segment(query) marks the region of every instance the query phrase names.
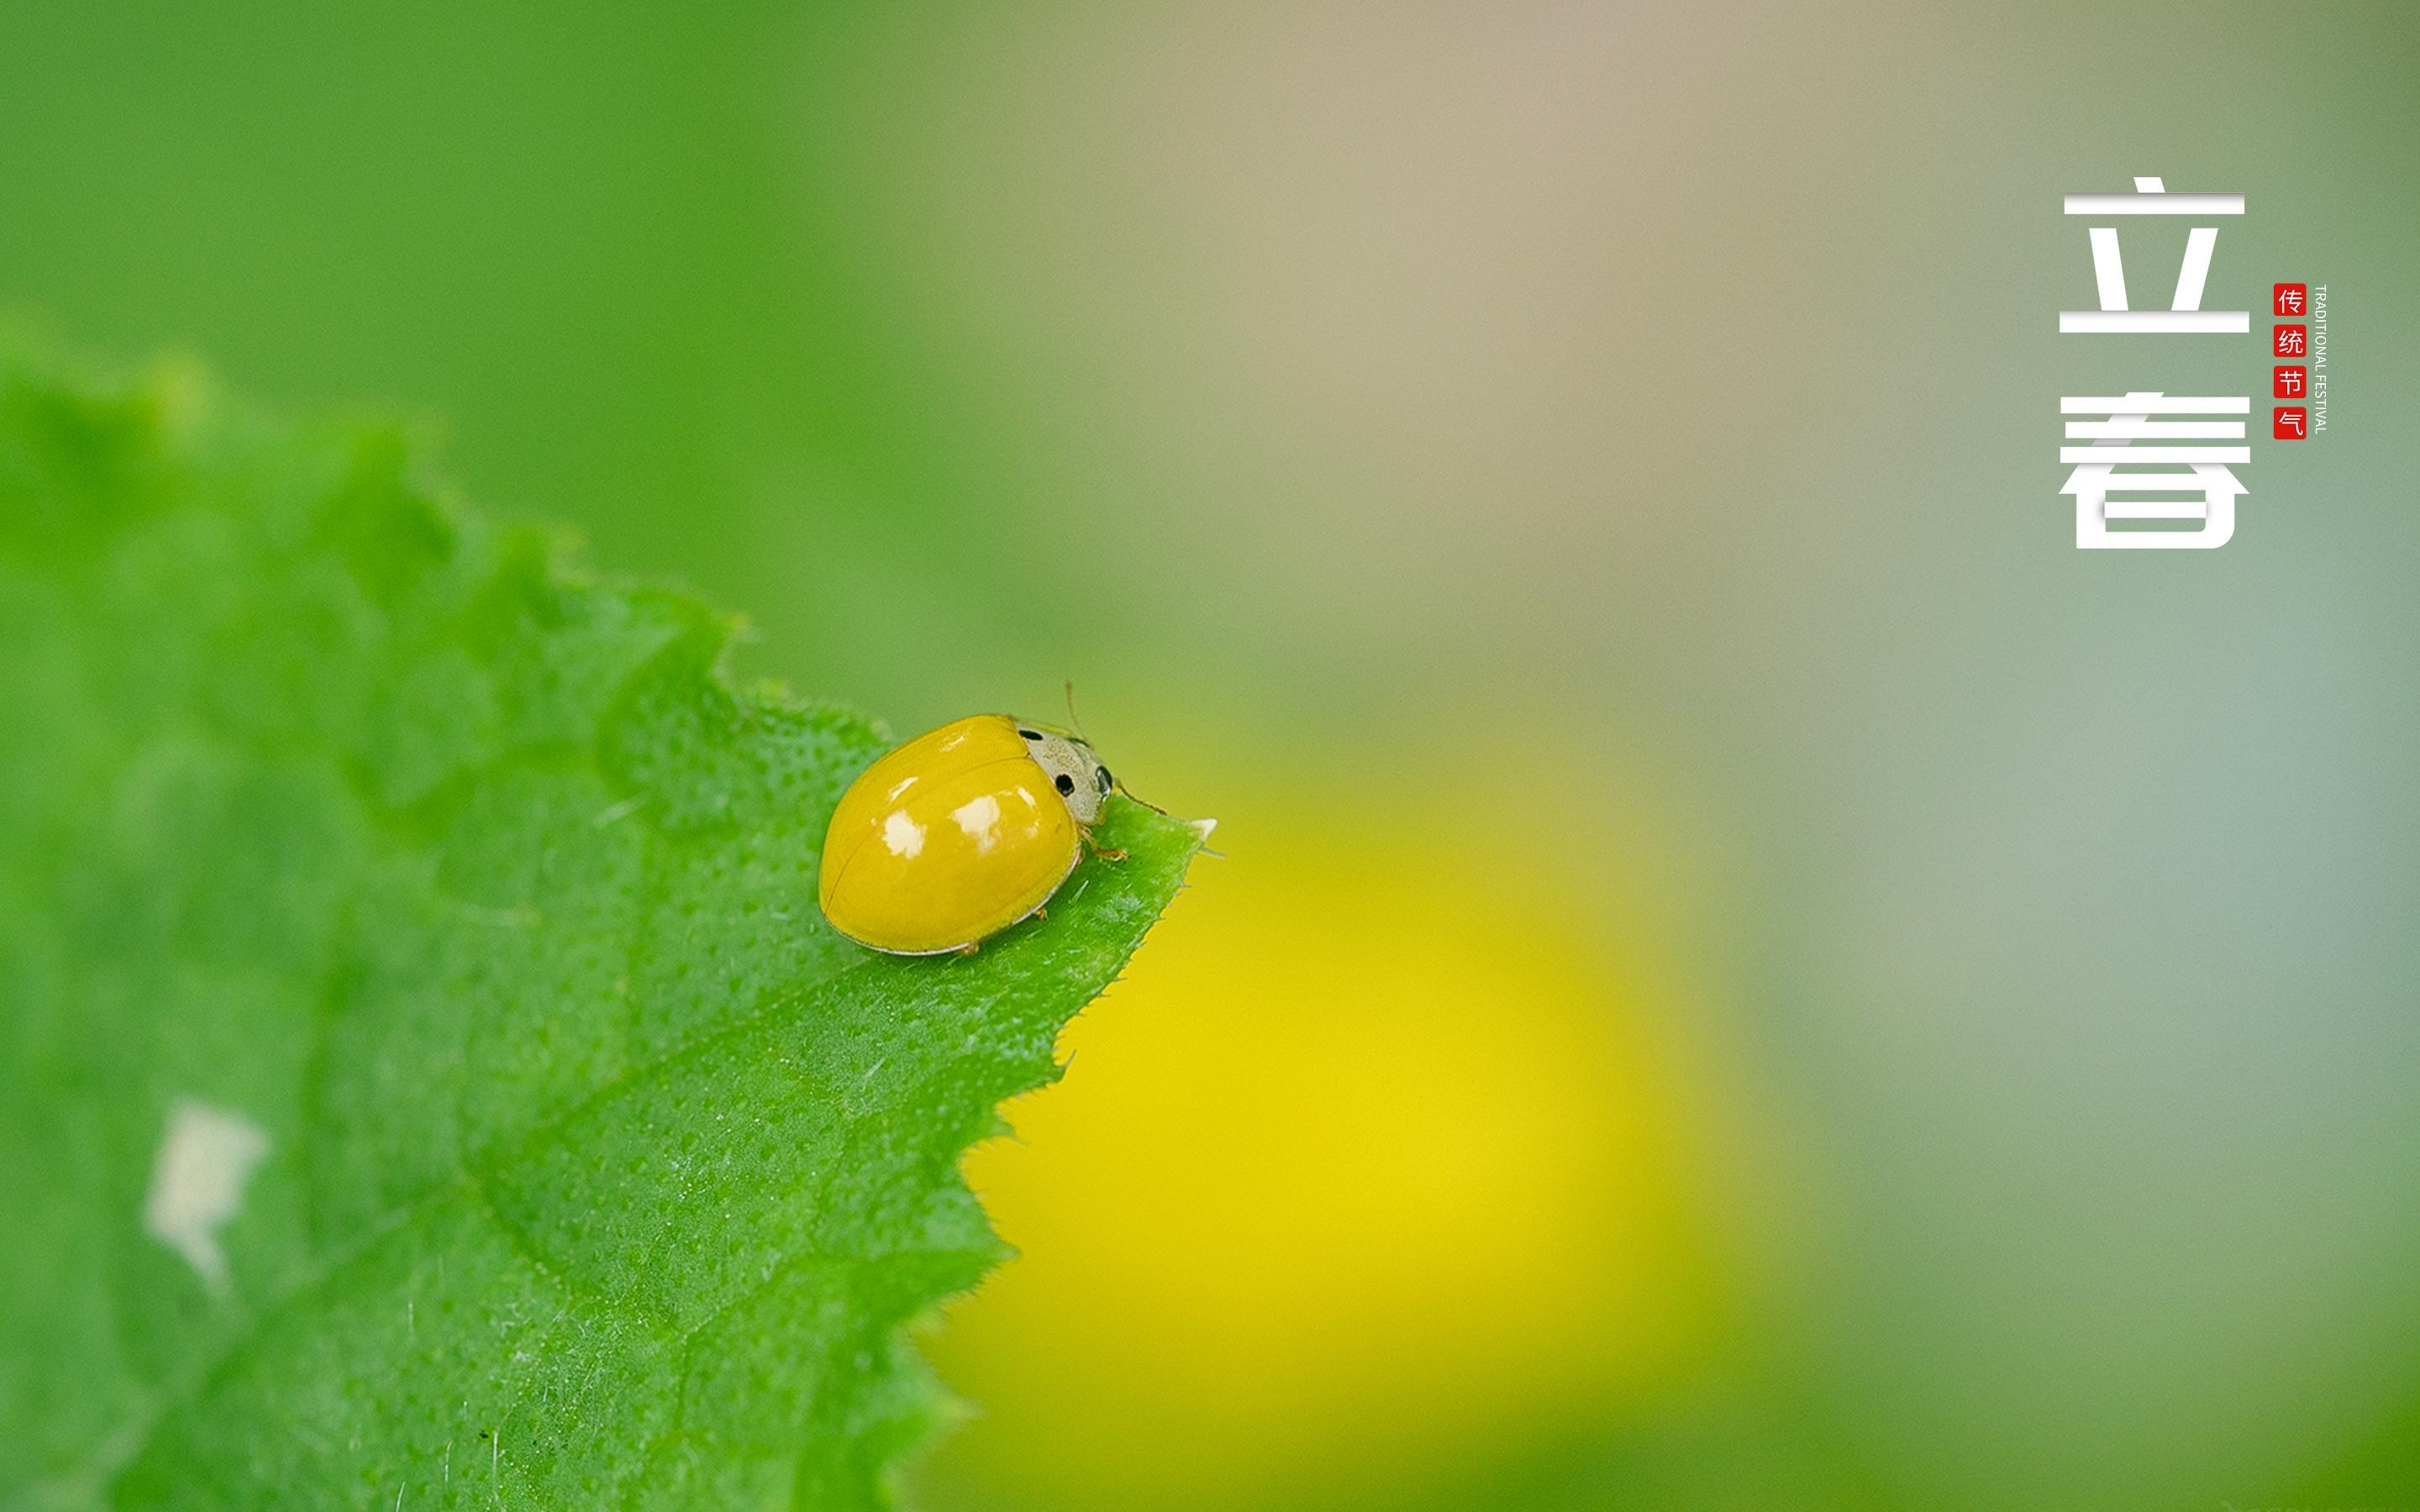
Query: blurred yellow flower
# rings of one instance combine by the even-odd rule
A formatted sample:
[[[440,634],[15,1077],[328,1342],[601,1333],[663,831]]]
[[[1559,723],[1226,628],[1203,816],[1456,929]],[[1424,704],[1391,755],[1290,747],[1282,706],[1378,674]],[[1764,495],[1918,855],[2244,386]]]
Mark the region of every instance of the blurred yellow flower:
[[[1019,1135],[977,1149],[966,1168],[1006,1238],[1025,1252],[954,1314],[930,1346],[945,1377],[980,1406],[935,1465],[933,1501],[1116,1506],[1238,1504],[1414,1484],[1559,1426],[1620,1422],[1704,1361],[1719,1333],[1727,1285],[1692,1169],[1702,1103],[1663,1037],[1676,1003],[1652,1000],[1660,970],[1609,949],[1574,858],[1430,820],[1463,804],[1303,795],[1292,779],[1230,813],[1218,840],[1233,856],[1207,860],[1122,983],[1065,1034],[1066,1081],[1008,1109]]]

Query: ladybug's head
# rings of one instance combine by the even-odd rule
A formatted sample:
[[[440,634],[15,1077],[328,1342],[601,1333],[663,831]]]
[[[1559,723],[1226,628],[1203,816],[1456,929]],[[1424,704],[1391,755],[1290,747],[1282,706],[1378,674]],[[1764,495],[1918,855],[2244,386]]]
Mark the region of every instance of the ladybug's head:
[[[1116,782],[1089,743],[1075,733],[1020,719],[1016,723],[1032,759],[1042,769],[1078,824],[1089,826],[1096,822],[1107,797]]]

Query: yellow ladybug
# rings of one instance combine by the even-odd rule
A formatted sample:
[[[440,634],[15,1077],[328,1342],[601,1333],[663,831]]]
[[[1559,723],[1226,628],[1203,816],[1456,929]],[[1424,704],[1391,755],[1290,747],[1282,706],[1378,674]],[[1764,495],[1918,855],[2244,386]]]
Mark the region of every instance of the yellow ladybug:
[[[1115,780],[1087,742],[1076,735],[999,714],[960,719],[908,742],[872,764],[844,794],[829,827],[821,859],[819,899],[826,917],[843,935],[873,949],[901,955],[927,955],[965,949],[1041,910],[1077,864]]]

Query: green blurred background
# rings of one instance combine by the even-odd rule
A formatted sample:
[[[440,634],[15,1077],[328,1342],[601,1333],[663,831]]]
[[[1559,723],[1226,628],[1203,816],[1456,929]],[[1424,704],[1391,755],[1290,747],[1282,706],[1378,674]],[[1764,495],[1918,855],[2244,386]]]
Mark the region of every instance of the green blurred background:
[[[1162,804],[1222,818],[1221,845],[1125,981],[1068,1033],[1073,1071],[969,1165],[1022,1258],[953,1310],[929,1348],[976,1412],[915,1476],[935,1512],[1116,1508],[2420,1506],[2420,610],[2414,610],[2420,15],[2407,6],[1218,5],[168,7],[14,0],[0,14],[0,309],[102,351],[192,350],[256,393],[425,415],[465,492],[504,512],[576,522],[605,566],[692,581],[753,617],[743,666],[920,728],[977,708],[1054,713],[1065,676],[1120,775]],[[2326,436],[2257,450],[2235,542],[2221,553],[2076,553],[2055,455],[2060,393],[2260,391],[2258,338],[2162,352],[2055,335],[2054,312],[2092,303],[2089,255],[2057,198],[2142,175],[2251,199],[2221,237],[2207,305],[2263,309],[2270,280],[2329,284],[2335,390]],[[2128,234],[2138,304],[2170,275]]]

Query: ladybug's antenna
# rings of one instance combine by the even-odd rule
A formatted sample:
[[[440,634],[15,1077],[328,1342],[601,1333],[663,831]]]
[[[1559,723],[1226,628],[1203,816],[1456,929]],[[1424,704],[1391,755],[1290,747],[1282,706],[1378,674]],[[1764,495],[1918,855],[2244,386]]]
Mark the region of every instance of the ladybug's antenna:
[[[1071,725],[1088,747],[1091,743],[1084,731],[1076,708],[1073,679],[1068,679],[1064,685],[1065,703]],[[1171,819],[1176,817],[1168,810],[1138,795],[1121,780],[1112,779],[1112,790],[1161,816]]]
[[[1079,737],[1085,740],[1086,745],[1090,745],[1089,736],[1085,733],[1076,708],[1073,681],[1069,678],[1064,685],[1065,702],[1071,724]]]
[[[1175,816],[1169,811],[1133,793],[1122,780],[1113,779],[1113,791],[1166,818],[1173,819]]]

